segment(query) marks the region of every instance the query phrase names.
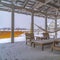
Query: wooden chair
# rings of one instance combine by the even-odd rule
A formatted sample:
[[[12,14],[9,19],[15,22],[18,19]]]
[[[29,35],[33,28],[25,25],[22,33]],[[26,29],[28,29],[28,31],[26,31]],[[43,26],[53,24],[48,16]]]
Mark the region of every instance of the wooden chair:
[[[37,40],[45,40],[50,38],[49,35],[49,33],[42,33],[43,35],[43,37],[37,37]]]
[[[49,39],[50,37],[49,38],[49,33],[43,33],[44,39]]]
[[[34,41],[34,34],[30,33],[25,33],[26,39],[26,44],[30,43],[32,45],[31,43],[33,39]]]

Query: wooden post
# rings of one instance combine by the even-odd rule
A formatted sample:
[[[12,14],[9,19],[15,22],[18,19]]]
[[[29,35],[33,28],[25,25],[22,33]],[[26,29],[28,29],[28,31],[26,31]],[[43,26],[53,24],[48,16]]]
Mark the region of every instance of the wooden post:
[[[12,8],[11,19],[11,43],[14,43],[14,5],[12,0]]]
[[[31,32],[30,30],[31,35],[31,39],[34,39],[34,13],[32,11],[31,20]]]
[[[55,30],[57,30],[57,20],[57,16],[55,16]],[[55,38],[57,38],[57,31],[55,33]]]
[[[1,0],[0,1],[1,3]]]
[[[46,11],[45,20],[45,29],[47,32],[47,13]]]
[[[31,20],[31,33],[34,34],[34,13],[32,11]]]

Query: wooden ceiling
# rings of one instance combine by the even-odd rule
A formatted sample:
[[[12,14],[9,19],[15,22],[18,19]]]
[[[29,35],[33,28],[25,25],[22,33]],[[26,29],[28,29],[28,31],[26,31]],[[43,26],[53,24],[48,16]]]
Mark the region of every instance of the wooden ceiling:
[[[11,13],[12,7],[12,2],[15,10],[15,12],[19,13],[30,14],[33,12],[35,15],[40,16],[44,16],[45,17],[47,13],[47,15],[48,17],[53,18],[57,16],[57,18],[60,18],[60,0],[0,0],[0,10],[6,11],[10,11]]]

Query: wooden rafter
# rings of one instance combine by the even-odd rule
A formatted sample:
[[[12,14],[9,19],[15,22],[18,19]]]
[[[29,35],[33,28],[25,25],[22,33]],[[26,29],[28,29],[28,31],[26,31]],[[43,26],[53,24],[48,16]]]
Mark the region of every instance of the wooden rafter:
[[[36,24],[34,25],[36,26],[40,29],[48,33],[53,33],[59,31],[60,31],[60,29],[55,29],[57,30],[51,31],[45,30],[45,29],[41,27]]]
[[[26,0],[23,6],[25,9],[25,7],[27,4],[29,0]]]
[[[54,7],[53,5],[49,5],[50,2],[52,4],[51,2],[52,2],[52,0],[47,0],[47,1],[45,0],[45,3],[42,2],[43,0],[34,0],[34,1],[31,0],[23,0],[23,1],[22,0],[15,0],[13,2],[14,3],[14,9],[18,9],[21,10],[23,9],[26,10],[26,13],[27,13],[27,10],[28,12],[32,12],[33,11],[33,12],[38,14],[39,13],[43,14],[43,15],[46,15],[45,10],[48,10],[48,13],[47,14],[48,16],[53,16],[54,17],[54,16],[57,16],[56,14],[54,14],[54,12],[51,12],[52,9],[50,10],[51,7],[54,9],[55,13],[56,12],[55,9],[58,9],[58,8],[56,8],[56,6],[59,6],[55,4],[56,6]],[[6,10],[6,6],[8,9],[12,9],[12,5],[10,1],[9,3],[6,3],[7,1],[6,2],[3,2],[4,0],[3,1],[0,0],[1,1],[0,4],[2,4],[4,8],[5,7]],[[44,4],[42,5],[41,6],[40,5],[38,6],[38,4],[34,4],[35,1],[36,3],[39,2],[40,3],[40,2]],[[30,2],[32,7],[24,8],[27,7],[27,4],[30,4],[28,2]],[[15,2],[19,2],[19,3],[25,2],[20,7],[19,4]],[[41,7],[40,10],[39,9],[35,9],[37,6],[39,7],[40,6]],[[46,9],[45,6],[47,6],[48,5],[49,8]],[[44,7],[43,9],[43,11],[41,10],[42,7]],[[34,6],[32,6],[34,4]],[[30,8],[32,8],[31,10]],[[60,16],[59,14],[58,16]],[[20,12],[18,11],[18,12]],[[21,2],[22,1],[22,2]],[[31,2],[30,1],[31,1]],[[32,2],[33,2],[33,3]]]

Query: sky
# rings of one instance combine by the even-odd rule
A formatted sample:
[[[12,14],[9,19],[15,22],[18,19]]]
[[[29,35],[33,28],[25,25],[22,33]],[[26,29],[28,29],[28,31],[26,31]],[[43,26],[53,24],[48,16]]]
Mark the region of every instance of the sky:
[[[25,28],[30,29],[31,25],[31,16],[30,15],[20,14],[15,13],[15,18],[14,16],[15,21],[14,24],[15,28]],[[0,28],[11,28],[11,12],[1,11],[0,12]],[[40,26],[44,27],[44,18],[40,18],[35,16],[34,19],[34,23],[39,25]],[[36,25],[35,27],[37,28]]]
[[[0,28],[11,27],[11,23],[10,25],[11,21],[11,13],[2,11],[0,11]]]
[[[31,25],[31,16],[29,15],[21,14],[15,13],[14,21],[15,19],[14,23],[14,27],[17,28],[25,28],[30,29]],[[11,12],[1,11],[0,12],[0,28],[11,28]],[[34,16],[34,24],[36,24],[42,27],[43,28],[45,28],[45,18],[41,17]],[[52,19],[48,19],[47,23],[48,21],[48,26],[52,21]],[[37,28],[35,25],[33,26],[36,28]],[[60,22],[60,20],[57,21]],[[54,21],[54,20],[53,19],[53,21]]]

